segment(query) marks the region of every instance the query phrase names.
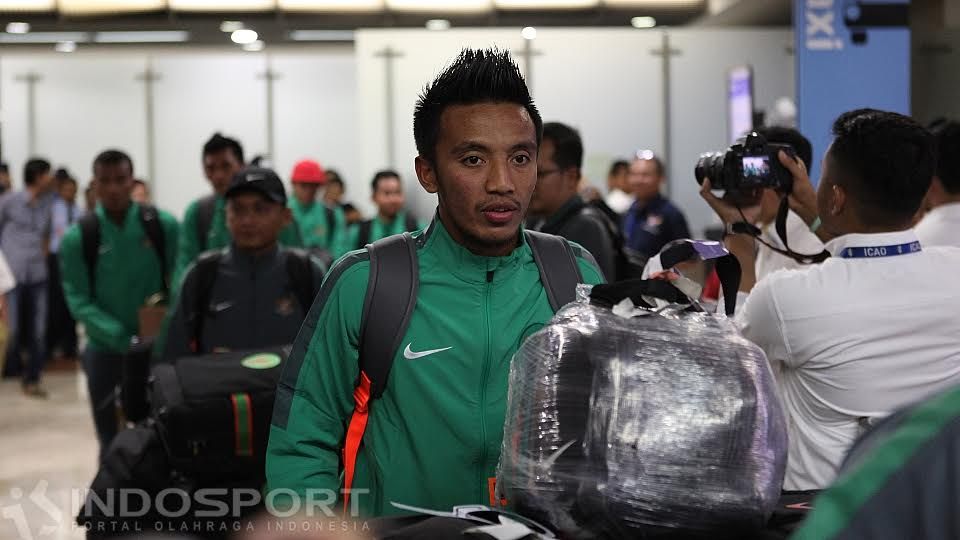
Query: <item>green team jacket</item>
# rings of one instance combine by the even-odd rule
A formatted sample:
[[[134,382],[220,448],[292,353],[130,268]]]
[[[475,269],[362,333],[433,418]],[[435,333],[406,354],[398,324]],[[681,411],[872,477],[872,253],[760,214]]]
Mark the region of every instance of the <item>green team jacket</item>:
[[[494,477],[500,453],[511,359],[525,337],[540,329],[553,315],[529,246],[525,242],[507,257],[478,257],[454,242],[437,218],[427,230],[416,233],[419,268],[419,293],[408,331],[397,350],[385,393],[373,403],[357,462],[351,505],[357,504],[362,515],[373,516],[399,513],[389,502],[446,510],[457,504],[489,504],[489,479]],[[268,489],[286,489],[304,495],[308,489],[340,490],[340,449],[353,408],[353,390],[358,377],[358,343],[369,268],[367,251],[354,251],[338,261],[326,278],[285,365],[278,391],[267,456]],[[585,251],[573,244],[585,283],[602,283],[602,274]]]
[[[78,224],[72,225],[64,235],[59,253],[65,298],[70,311],[76,320],[83,324],[91,346],[97,351],[109,353],[124,353],[129,349],[130,338],[138,333],[138,310],[150,296],[162,291],[162,276],[159,259],[141,224],[139,204],[133,203],[129,208],[122,227],[110,220],[99,205],[95,211],[100,223],[100,246],[95,271],[95,291],[90,291],[88,270],[83,254],[81,229]],[[174,217],[166,212],[157,210],[164,233],[168,265],[172,265],[176,253],[178,226]]]
[[[201,252],[200,245],[197,235],[198,200],[193,200],[186,210],[183,220],[172,283],[178,286],[186,269]],[[232,241],[226,225],[225,198],[218,196],[216,202],[204,250],[222,249],[229,246]],[[279,239],[280,244],[289,247],[303,247],[303,243],[298,230],[296,223],[292,223],[281,231]]]
[[[319,248],[327,250],[334,258],[340,257],[352,248],[346,244],[346,231],[347,227],[343,210],[339,206],[333,208],[334,224],[328,223],[326,206],[322,203],[316,202],[308,207],[303,206],[296,198],[291,198],[288,203],[299,229],[304,248]],[[333,227],[332,236],[329,227]]]

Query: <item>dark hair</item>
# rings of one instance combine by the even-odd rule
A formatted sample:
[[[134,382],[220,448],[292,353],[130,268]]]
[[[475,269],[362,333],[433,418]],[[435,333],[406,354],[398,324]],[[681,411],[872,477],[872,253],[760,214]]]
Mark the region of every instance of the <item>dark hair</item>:
[[[553,160],[562,171],[571,168],[581,169],[582,165],[583,155],[583,147],[580,135],[574,128],[558,122],[550,122],[543,125],[543,139],[548,139],[552,141],[554,146],[554,153]]]
[[[9,172],[9,165],[5,162],[0,162],[0,173],[4,173],[8,174]]]
[[[937,157],[935,172],[946,191],[951,194],[960,194],[960,122],[945,120],[930,127],[935,138]]]
[[[625,160],[617,160],[612,163],[609,171],[608,176],[611,176],[619,174],[623,171],[629,170],[629,163]]]
[[[133,164],[131,158],[125,153],[119,150],[111,149],[101,153],[95,158],[93,166],[94,174],[96,171],[97,166],[110,165],[119,165],[125,163],[129,166],[131,174],[133,173]]]
[[[384,179],[389,178],[396,178],[399,180],[400,176],[396,171],[392,170],[381,170],[376,173],[373,178],[371,182],[371,189],[374,194],[378,187],[379,182]]]
[[[43,159],[35,158],[27,161],[24,168],[24,183],[28,186],[33,185],[38,177],[49,172],[52,168],[50,163]]]
[[[834,140],[829,151],[831,161],[840,172],[835,182],[851,190],[861,219],[868,224],[884,226],[899,225],[912,218],[918,209],[930,185],[935,165],[934,138],[927,130],[914,120],[901,114],[871,109],[859,109],[842,114],[833,125]]]
[[[794,150],[799,158],[805,165],[807,171],[810,171],[812,166],[812,144],[805,136],[795,129],[787,127],[777,126],[770,126],[766,127],[759,127],[754,130],[765,137],[768,142],[784,144],[789,144]]]
[[[332,169],[326,169],[325,173],[327,182],[329,184],[337,184],[341,186],[345,190],[345,185],[340,174],[336,170]]]
[[[241,164],[244,163],[244,155],[242,146],[237,140],[224,136],[219,133],[216,133],[204,144],[202,156],[204,158],[209,155],[216,154],[228,149],[234,154]]]
[[[436,160],[436,146],[439,135],[441,116],[446,108],[453,105],[467,105],[481,103],[514,103],[524,107],[530,115],[535,127],[537,143],[541,140],[543,123],[522,76],[510,53],[494,49],[463,49],[457,58],[423,90],[416,104],[414,114],[414,137],[419,154],[432,162]]]
[[[136,187],[137,185],[142,186],[149,192],[149,187],[145,181],[141,179],[134,179],[133,183]]]
[[[71,176],[66,168],[61,167],[56,170],[54,174],[55,181],[62,182],[72,178]]]

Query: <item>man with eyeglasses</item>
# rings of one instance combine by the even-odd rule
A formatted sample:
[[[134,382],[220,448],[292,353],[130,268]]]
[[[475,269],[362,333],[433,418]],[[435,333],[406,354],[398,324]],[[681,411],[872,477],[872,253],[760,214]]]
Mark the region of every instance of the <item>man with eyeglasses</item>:
[[[586,204],[578,193],[583,153],[583,146],[578,132],[569,126],[556,122],[544,124],[543,139],[538,155],[537,184],[532,197],[529,209],[529,225],[532,229],[563,237],[582,246],[593,255],[607,280],[615,280],[616,258],[616,248],[608,226],[603,222],[607,218],[597,209]]]
[[[661,194],[660,190],[665,178],[665,168],[663,163],[651,150],[640,150],[630,165],[627,182],[635,200],[624,218],[624,234],[627,247],[648,258],[658,254],[665,245],[673,240],[691,237],[684,215],[677,207]]]

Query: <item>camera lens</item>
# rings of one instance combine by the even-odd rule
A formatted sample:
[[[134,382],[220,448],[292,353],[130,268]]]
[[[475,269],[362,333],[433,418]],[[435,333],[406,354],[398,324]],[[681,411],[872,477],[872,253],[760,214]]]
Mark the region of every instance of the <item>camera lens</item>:
[[[722,188],[724,184],[723,172],[724,158],[724,154],[719,152],[702,154],[698,160],[695,169],[695,176],[698,183],[702,185],[704,178],[710,178],[713,188]]]

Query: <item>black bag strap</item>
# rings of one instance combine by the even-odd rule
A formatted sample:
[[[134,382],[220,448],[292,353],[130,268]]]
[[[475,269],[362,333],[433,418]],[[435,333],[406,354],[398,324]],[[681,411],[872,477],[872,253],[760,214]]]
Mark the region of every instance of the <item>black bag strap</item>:
[[[370,399],[377,399],[383,394],[395,354],[408,328],[416,302],[419,284],[419,275],[415,239],[408,233],[384,238],[368,245],[370,269],[360,332],[359,357],[359,368],[371,381]]]
[[[336,224],[335,213],[334,209],[329,206],[324,205],[325,215],[326,213],[327,225],[326,235],[327,237],[327,245],[330,246],[332,245],[334,235],[336,231]]]
[[[290,279],[291,287],[305,315],[310,309],[317,291],[316,285],[314,282],[313,264],[310,256],[308,252],[298,249],[292,249],[288,248],[285,263],[289,280]]]
[[[78,221],[81,233],[81,239],[83,258],[88,274],[88,280],[91,298],[95,296],[96,274],[96,267],[99,254],[100,240],[100,226],[99,219],[96,213],[91,211],[83,215]]]
[[[202,341],[204,323],[209,310],[209,305],[213,286],[216,280],[219,266],[223,254],[221,250],[205,252],[197,258],[194,269],[195,299],[191,313],[187,316],[188,324],[191,329],[191,347],[196,355],[204,352]]]
[[[407,213],[405,216],[405,231],[412,232],[418,230],[419,226],[415,218],[411,214]]]
[[[728,316],[733,316],[736,305],[737,296],[742,276],[740,264],[736,257],[729,253],[715,260],[715,266],[724,296],[725,311]],[[694,259],[698,257],[693,241],[683,240],[675,243],[661,252],[660,257],[661,264],[664,269],[672,268],[682,262]]]
[[[200,253],[206,251],[208,235],[212,225],[216,204],[216,195],[212,194],[200,199],[197,206],[196,234]]]
[[[372,226],[372,220],[363,220],[358,227],[358,239],[356,249],[364,249],[366,245],[370,243],[370,239]]]
[[[567,241],[560,237],[526,229],[524,233],[540,273],[541,280],[554,313],[567,304],[576,300],[576,285],[583,282],[583,278],[571,247]]]
[[[158,210],[154,206],[148,205],[141,205],[140,210],[140,218],[142,227],[156,254],[160,263],[162,283],[165,296],[169,297],[169,269],[166,254],[166,240]]]

